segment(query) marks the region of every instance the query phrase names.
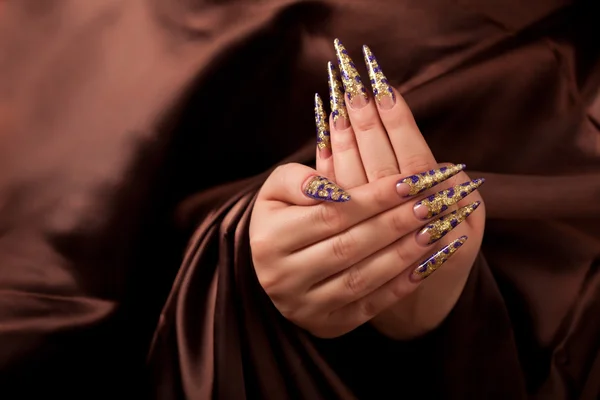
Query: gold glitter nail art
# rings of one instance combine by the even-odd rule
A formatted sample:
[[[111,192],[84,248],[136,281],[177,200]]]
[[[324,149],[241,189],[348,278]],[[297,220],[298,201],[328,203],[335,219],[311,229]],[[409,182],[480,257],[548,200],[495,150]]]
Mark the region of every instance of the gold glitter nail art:
[[[343,86],[336,68],[332,62],[328,62],[328,79],[330,99],[330,106],[334,123],[340,118],[344,118],[348,121],[348,116],[344,98],[344,91]]]
[[[315,93],[315,104],[314,108],[315,114],[315,120],[317,135],[317,145],[320,150],[331,149],[330,134],[328,119],[323,106],[323,103],[319,95]]]
[[[334,183],[322,176],[314,176],[308,183],[304,191],[306,195],[314,199],[319,200],[333,202],[345,202],[350,200],[350,195]]]
[[[477,209],[481,202],[476,201],[453,212],[443,216],[434,221],[429,224],[419,232],[419,235],[426,234],[430,236],[428,243],[431,244],[437,241],[443,237],[466,219],[471,213]]]
[[[481,178],[468,182],[463,183],[434,194],[416,203],[414,207],[422,206],[426,206],[428,210],[428,214],[425,218],[431,218],[447,210],[450,206],[455,204],[466,197],[484,183],[485,179]]]
[[[411,280],[416,281],[421,281],[433,273],[443,264],[465,243],[468,238],[467,236],[462,236],[440,250],[423,262],[416,268],[413,271],[411,275]]]
[[[390,97],[395,102],[395,95],[389,81],[383,73],[375,57],[368,46],[364,45],[363,50],[365,61],[368,68],[368,72],[373,93],[374,96],[379,103],[385,97]]]
[[[399,181],[398,184],[406,184],[410,186],[409,196],[415,195],[427,190],[457,174],[465,168],[465,164],[459,164],[457,165],[452,165],[435,170],[432,170],[407,177]]]
[[[334,44],[337,54],[337,59],[341,74],[342,81],[346,94],[351,102],[355,98],[361,96],[368,102],[368,97],[364,86],[354,63],[349,56],[347,51],[339,39],[335,39]]]

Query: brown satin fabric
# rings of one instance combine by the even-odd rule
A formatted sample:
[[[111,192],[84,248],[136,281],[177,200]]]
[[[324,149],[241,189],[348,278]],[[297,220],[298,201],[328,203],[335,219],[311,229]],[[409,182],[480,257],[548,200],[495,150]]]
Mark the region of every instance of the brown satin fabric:
[[[440,398],[593,399],[600,394],[600,278],[597,271],[600,257],[600,95],[599,32],[591,1],[541,0],[535,2],[466,0],[345,1],[59,0],[5,0],[0,3],[0,384],[8,399],[55,392],[66,397],[102,398],[146,394],[154,398],[284,399],[379,398],[382,392],[403,398],[416,384],[421,395]],[[325,63],[333,57],[332,39],[339,36],[358,62],[362,43],[369,43],[393,84],[404,94],[438,160],[467,163],[472,174],[489,178],[482,191],[489,211],[483,250],[458,305],[438,330],[407,344],[387,340],[366,326],[340,339],[316,340],[282,319],[259,287],[249,257],[247,226],[253,199],[270,168],[284,159],[311,164],[314,154],[311,94],[326,94]],[[147,377],[141,377],[147,353]]]

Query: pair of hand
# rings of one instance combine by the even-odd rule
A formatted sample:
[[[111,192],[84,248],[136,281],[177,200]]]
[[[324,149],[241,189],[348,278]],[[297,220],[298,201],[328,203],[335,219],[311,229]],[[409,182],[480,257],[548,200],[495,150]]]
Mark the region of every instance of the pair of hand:
[[[262,188],[254,206],[250,227],[250,241],[253,260],[259,282],[283,316],[318,337],[337,337],[372,319],[376,327],[394,337],[394,326],[416,334],[433,328],[442,321],[458,299],[481,244],[485,218],[484,206],[476,189],[484,180],[471,180],[463,170],[465,165],[439,165],[420,132],[406,103],[388,82],[369,48],[363,48],[373,93],[369,95],[344,46],[337,39],[335,43],[339,68],[329,62],[329,82],[332,113],[328,119],[318,94],[315,99],[315,115],[317,127],[317,170],[298,164],[288,164],[275,169]],[[433,271],[437,271],[433,278],[424,281]]]

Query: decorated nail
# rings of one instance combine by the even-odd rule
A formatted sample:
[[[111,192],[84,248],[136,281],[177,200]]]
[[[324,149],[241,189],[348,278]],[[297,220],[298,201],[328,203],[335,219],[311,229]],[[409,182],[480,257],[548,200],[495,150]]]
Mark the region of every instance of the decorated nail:
[[[332,62],[328,62],[328,79],[330,99],[330,107],[331,107],[333,123],[337,129],[346,129],[349,125],[349,120],[345,103],[343,85],[341,81],[336,67]]]
[[[466,236],[462,236],[440,250],[416,267],[411,274],[410,279],[415,282],[421,281],[426,278],[434,272],[440,267],[467,241],[468,237]]]
[[[392,108],[395,103],[395,95],[391,85],[386,77],[383,73],[381,68],[378,63],[376,58],[368,46],[364,45],[363,48],[363,52],[366,64],[368,68],[368,72],[373,93],[374,96],[380,106],[386,109]]]
[[[455,228],[467,218],[471,213],[477,209],[481,202],[477,201],[452,212],[433,221],[422,229],[418,234],[418,241],[424,244],[431,244],[439,240]]]
[[[340,68],[342,81],[347,97],[352,107],[357,108],[361,108],[368,103],[368,98],[365,87],[362,81],[354,63],[349,56],[347,51],[339,39],[335,39],[334,43],[337,55],[339,68]]]
[[[314,108],[315,114],[315,119],[317,138],[317,145],[320,151],[325,150],[331,150],[330,133],[328,119],[324,109],[322,100],[318,94],[315,94],[315,104]]]
[[[406,177],[398,182],[397,187],[398,193],[407,196],[413,196],[431,188],[457,174],[465,168],[465,164],[460,164],[456,165],[452,165]]]
[[[466,197],[484,183],[485,179],[482,178],[463,183],[431,195],[415,204],[414,209],[417,216],[427,220],[447,210],[452,205],[457,203]]]
[[[317,200],[333,202],[345,202],[350,200],[350,195],[334,183],[322,176],[313,176],[307,184],[304,190],[304,192],[307,196]]]

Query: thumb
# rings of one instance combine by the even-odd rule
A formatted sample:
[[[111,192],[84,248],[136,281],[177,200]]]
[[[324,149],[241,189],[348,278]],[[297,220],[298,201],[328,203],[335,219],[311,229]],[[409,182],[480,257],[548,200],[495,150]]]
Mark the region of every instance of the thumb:
[[[341,188],[327,178],[322,176],[318,175],[317,171],[301,164],[293,163],[278,166],[266,180],[259,194],[258,199],[270,201],[279,201],[295,205],[311,205],[316,204],[321,201],[334,202],[345,202],[350,200],[350,195]]]

